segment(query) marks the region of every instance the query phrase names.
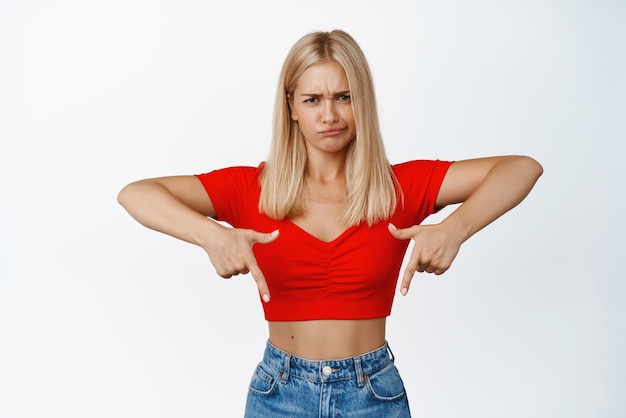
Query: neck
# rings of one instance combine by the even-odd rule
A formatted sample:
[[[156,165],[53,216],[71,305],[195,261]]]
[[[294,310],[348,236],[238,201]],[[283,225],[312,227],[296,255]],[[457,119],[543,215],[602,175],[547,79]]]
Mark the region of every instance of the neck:
[[[329,156],[324,156],[321,158],[317,158],[313,157],[309,154],[307,162],[307,170],[305,175],[308,180],[322,183],[333,182],[337,180],[343,180],[345,177],[345,154]]]

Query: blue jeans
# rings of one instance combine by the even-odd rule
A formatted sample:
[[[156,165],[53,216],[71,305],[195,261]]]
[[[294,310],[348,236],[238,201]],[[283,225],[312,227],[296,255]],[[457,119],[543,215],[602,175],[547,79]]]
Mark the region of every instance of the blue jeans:
[[[337,360],[311,361],[294,356],[275,347],[268,341],[263,359],[256,369],[251,379],[247,400],[245,414],[245,418],[292,418],[311,417],[319,418],[342,417],[367,418],[405,418],[410,417],[408,401],[402,380],[393,362],[393,356],[386,343],[379,349],[356,357]]]

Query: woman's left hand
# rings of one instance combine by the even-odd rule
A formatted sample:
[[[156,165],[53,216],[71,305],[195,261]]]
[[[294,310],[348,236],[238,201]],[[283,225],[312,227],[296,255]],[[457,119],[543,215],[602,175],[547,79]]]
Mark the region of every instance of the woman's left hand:
[[[405,270],[401,284],[401,294],[406,295],[415,272],[421,272],[432,273],[439,276],[448,270],[457,254],[463,241],[456,236],[445,224],[423,225],[417,225],[403,229],[396,228],[393,224],[389,224],[389,230],[393,237],[401,240],[412,239],[414,244],[409,261]]]

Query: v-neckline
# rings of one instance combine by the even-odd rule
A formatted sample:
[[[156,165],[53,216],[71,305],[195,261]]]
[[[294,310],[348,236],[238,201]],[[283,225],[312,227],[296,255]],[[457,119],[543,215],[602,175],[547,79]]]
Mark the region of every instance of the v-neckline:
[[[322,245],[331,245],[337,242],[357,228],[358,225],[353,225],[348,227],[344,230],[338,235],[329,241],[325,241],[314,235],[287,217],[286,220],[293,228],[310,241],[318,243]]]

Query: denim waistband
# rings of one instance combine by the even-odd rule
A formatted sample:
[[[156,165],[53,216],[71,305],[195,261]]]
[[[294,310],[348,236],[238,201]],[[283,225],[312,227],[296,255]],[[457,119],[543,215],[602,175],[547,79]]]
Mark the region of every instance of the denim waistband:
[[[390,349],[387,342],[380,348],[358,356],[341,359],[337,359],[314,361],[301,358],[283,351],[274,346],[268,341],[266,347],[263,360],[269,366],[281,372],[280,376],[284,383],[291,377],[306,379],[315,382],[328,382],[342,380],[356,379],[359,386],[362,386],[368,375],[382,369],[394,361],[393,354]]]

